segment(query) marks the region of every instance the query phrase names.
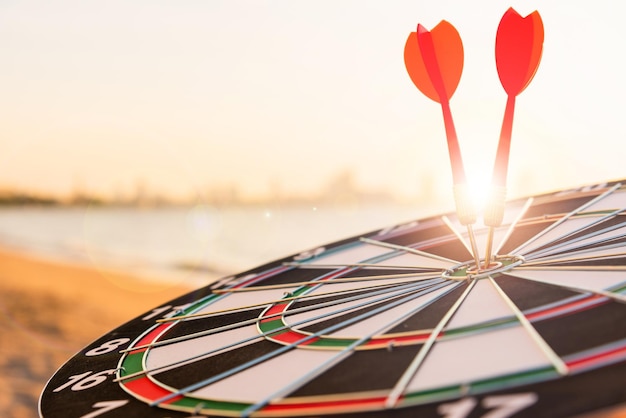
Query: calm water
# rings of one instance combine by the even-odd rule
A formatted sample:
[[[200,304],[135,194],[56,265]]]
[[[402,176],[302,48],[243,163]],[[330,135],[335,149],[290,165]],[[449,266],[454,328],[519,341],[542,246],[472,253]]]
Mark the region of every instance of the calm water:
[[[242,271],[279,258],[340,239],[432,214],[409,206],[381,205],[375,206],[343,208],[281,207],[274,208],[248,207],[220,209],[200,206],[194,207],[147,209],[125,208],[50,208],[0,209],[0,245],[54,259],[125,271],[146,276],[168,279],[177,278],[196,279],[200,282]]]

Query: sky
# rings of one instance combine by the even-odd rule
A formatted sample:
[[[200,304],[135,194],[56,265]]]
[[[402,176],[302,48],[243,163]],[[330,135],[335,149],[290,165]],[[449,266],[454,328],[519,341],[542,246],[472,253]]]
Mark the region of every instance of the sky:
[[[234,187],[248,198],[278,192],[286,196],[316,194],[336,175],[349,170],[360,188],[388,191],[410,199],[427,183],[450,197],[451,177],[440,106],[421,94],[411,82],[404,67],[403,50],[407,36],[420,23],[430,30],[444,18],[456,27],[464,42],[465,62],[463,77],[450,103],[470,181],[486,185],[491,172],[506,99],[497,74],[494,57],[495,33],[502,14],[512,5],[522,16],[539,9],[545,28],[544,56],[533,82],[517,99],[509,172],[509,196],[520,196],[626,177],[626,129],[623,122],[626,65],[621,6],[616,1],[513,1],[253,0],[193,0],[21,1],[1,0],[0,9],[0,186],[68,196],[78,189],[108,196],[131,195],[139,184],[163,195],[192,198],[218,187]]]

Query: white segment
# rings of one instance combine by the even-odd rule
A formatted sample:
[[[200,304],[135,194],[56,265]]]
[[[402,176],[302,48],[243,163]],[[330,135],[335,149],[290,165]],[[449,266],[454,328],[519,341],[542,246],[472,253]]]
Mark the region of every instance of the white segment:
[[[569,251],[567,250],[578,248],[585,245],[594,244],[601,244],[602,241],[625,236],[626,232],[626,227],[622,227],[602,234],[596,235],[592,237],[578,240],[570,244],[564,245],[554,249],[553,251],[542,252],[542,254],[548,255],[554,252],[558,252]]]
[[[596,211],[614,211],[618,209],[626,208],[626,192],[622,191],[616,191],[585,209],[585,212]]]
[[[393,250],[368,244],[362,244],[362,243],[350,248],[335,252],[330,251],[327,255],[323,253],[309,261],[307,259],[306,264],[316,265],[331,264],[339,264],[341,265],[358,263],[363,262],[371,258],[379,256],[383,254],[388,253]]]
[[[313,291],[308,292],[307,295],[312,295],[335,292],[351,290],[357,291],[363,289],[368,289],[377,286],[381,286],[387,284],[396,284],[400,285],[404,282],[410,281],[411,277],[407,276],[407,277],[370,281],[364,280],[365,281],[346,282],[342,282],[341,279],[337,279],[325,282],[320,282],[321,285],[316,287]],[[422,278],[417,277],[413,277],[414,280]],[[438,277],[433,274],[433,278]]]
[[[603,257],[608,257],[617,254],[625,253],[626,245],[614,248],[595,249],[589,249],[581,251],[574,251],[567,254],[558,254],[547,257],[540,256],[536,258],[529,258],[533,262],[549,262],[553,260],[563,261],[574,260],[581,258],[590,259],[600,259]]]
[[[236,343],[250,337],[259,335],[255,325],[251,325],[223,332],[217,334],[209,335],[182,341],[175,343],[152,348],[148,353],[146,364],[148,370],[165,366],[216,350],[218,350],[230,344]],[[241,347],[259,341],[254,340],[238,346]],[[212,356],[230,350],[231,349],[216,351]]]
[[[411,253],[404,253],[379,262],[376,264],[383,266],[414,266],[417,268],[421,267],[441,269],[444,270],[456,264],[444,260],[433,258]]]
[[[374,316],[344,328],[332,334],[333,336],[344,337],[360,337],[371,334],[372,330],[383,330],[381,333],[396,326],[398,318],[399,318],[420,306],[424,305],[438,297],[452,288],[448,286],[419,297]]]
[[[601,217],[583,217],[579,218],[570,218],[538,238],[528,245],[523,247],[520,253],[523,255],[530,253],[535,249],[561,238],[597,221]]]
[[[570,286],[593,291],[602,291],[619,284],[626,282],[626,273],[618,271],[586,271],[564,270],[551,270],[547,267],[546,270],[525,270],[517,269],[507,273],[517,277],[563,286]]]
[[[218,311],[238,308],[268,302],[272,302],[281,299],[285,296],[285,293],[296,289],[299,286],[295,286],[292,288],[272,289],[246,292],[238,292],[225,294],[222,298],[208,305],[200,310],[196,314],[208,313]]]
[[[480,379],[495,377],[528,370],[534,368],[550,366],[549,360],[522,326],[515,327],[486,332],[452,340],[436,342],[432,349],[408,386],[407,391],[412,392],[443,387],[449,385],[459,385],[474,382]]]
[[[275,393],[316,368],[338,353],[333,350],[315,350],[293,349],[283,354],[266,361],[193,392],[189,392],[190,396],[208,399],[219,399],[228,401],[256,403]]]
[[[514,314],[488,280],[479,280],[470,293],[465,299],[446,327],[447,329],[451,329],[476,324],[490,320],[514,316]]]
[[[293,315],[286,316],[286,322],[290,324],[298,323],[300,321],[319,316],[326,315],[322,318],[302,325],[302,328],[324,320],[329,319],[338,315],[344,315],[345,312],[337,314],[334,313],[341,309],[347,308],[385,297],[392,297],[388,295],[394,294],[398,296],[398,292],[389,291],[389,293],[381,294],[369,297],[348,302],[337,302],[336,304],[323,308],[309,311]],[[373,282],[359,282],[336,284],[325,286],[320,286],[316,291],[309,294],[323,293],[340,290],[356,288],[369,288],[373,283],[380,284],[389,284],[398,283],[398,280],[410,280],[408,279],[384,280]],[[351,297],[349,293],[346,297]],[[376,289],[371,290],[376,292]]]

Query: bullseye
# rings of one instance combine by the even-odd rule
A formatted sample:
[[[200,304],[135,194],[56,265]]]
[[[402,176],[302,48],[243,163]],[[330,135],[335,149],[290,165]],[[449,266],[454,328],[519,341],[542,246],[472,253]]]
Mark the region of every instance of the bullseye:
[[[482,279],[506,272],[520,265],[525,261],[523,257],[519,255],[504,255],[494,257],[493,259],[487,268],[480,266],[480,269],[473,260],[458,265],[445,271],[442,276],[447,279],[456,280],[467,280]]]

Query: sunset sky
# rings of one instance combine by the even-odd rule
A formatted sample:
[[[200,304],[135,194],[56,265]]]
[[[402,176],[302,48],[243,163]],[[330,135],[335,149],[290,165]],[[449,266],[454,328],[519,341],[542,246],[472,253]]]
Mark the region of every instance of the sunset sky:
[[[67,195],[78,189],[110,196],[132,194],[139,183],[158,193],[181,197],[198,196],[215,187],[236,186],[245,197],[261,196],[277,190],[286,195],[316,193],[339,172],[351,170],[359,187],[389,191],[410,198],[426,181],[448,194],[451,178],[440,106],[421,95],[407,76],[403,60],[404,41],[419,22],[430,29],[444,18],[457,27],[465,46],[465,69],[451,105],[470,179],[486,181],[490,175],[506,98],[498,79],[494,58],[495,33],[502,14],[512,5],[522,16],[538,9],[544,21],[545,37],[543,59],[535,79],[517,100],[509,178],[512,196],[626,177],[626,132],[623,101],[626,96],[626,65],[622,6],[616,1],[407,1],[325,0],[89,1],[14,1],[0,1],[0,188],[14,187],[39,192]]]

